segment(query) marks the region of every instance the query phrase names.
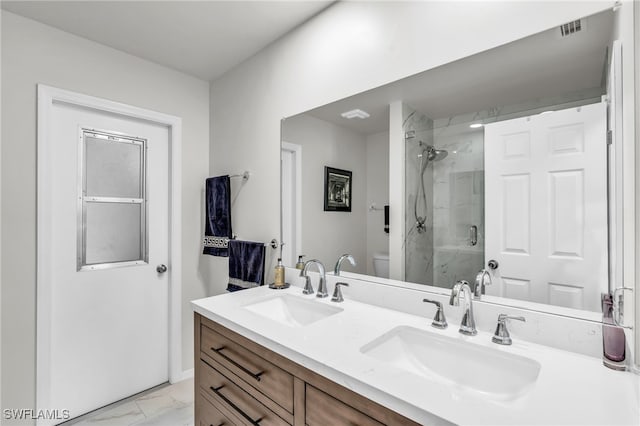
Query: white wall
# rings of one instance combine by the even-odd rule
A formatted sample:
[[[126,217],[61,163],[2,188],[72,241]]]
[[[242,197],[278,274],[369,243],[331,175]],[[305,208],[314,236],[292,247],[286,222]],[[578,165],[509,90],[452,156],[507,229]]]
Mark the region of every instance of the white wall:
[[[193,344],[192,317],[189,301],[206,295],[207,270],[200,265],[203,212],[201,191],[204,179],[208,175],[209,133],[209,84],[205,82],[4,11],[2,17],[2,213],[2,408],[32,408],[35,402],[36,230],[36,84],[40,83],[178,116],[183,119],[182,178],[183,252],[182,343],[183,369],[189,369],[193,366],[192,348]]]
[[[322,261],[328,271],[332,270],[338,258],[345,253],[351,253],[359,264],[355,267],[345,263],[345,270],[362,273],[366,273],[366,244],[367,235],[366,219],[367,149],[365,136],[328,122],[306,115],[300,115],[284,120],[282,127],[282,136],[284,141],[302,146],[302,252],[297,254],[307,254],[306,260],[316,258]],[[352,171],[352,212],[324,212],[324,166]]]
[[[384,232],[384,206],[389,204],[389,134],[387,131],[367,136],[366,141],[367,174],[366,201],[367,211],[366,222],[367,226],[366,235],[366,275],[374,275],[373,264],[373,254],[379,252],[389,253],[389,234]],[[381,210],[369,211],[368,207],[373,203]]]
[[[636,286],[635,295],[635,364],[639,366],[640,350],[640,313],[640,291]],[[635,54],[635,104],[636,108],[640,108],[640,54]],[[637,50],[640,46],[640,5],[634,1],[634,44]],[[640,197],[636,197],[635,204],[635,240],[636,250],[640,245],[640,217],[637,213],[640,209]],[[635,144],[632,140],[636,147],[640,145],[640,120],[635,119]],[[635,283],[640,283],[640,257],[635,257]],[[640,150],[636,150],[635,163],[635,170],[640,169]],[[635,173],[635,186],[640,188],[640,173]]]
[[[211,86],[211,174],[219,174],[247,169],[254,175],[235,205],[234,224],[252,239],[267,241],[279,235],[279,184],[280,120],[331,102],[526,36],[613,6],[614,1],[541,2],[536,1],[505,2],[339,2],[213,82]],[[228,273],[226,263],[213,258],[209,263],[216,292],[222,291]]]

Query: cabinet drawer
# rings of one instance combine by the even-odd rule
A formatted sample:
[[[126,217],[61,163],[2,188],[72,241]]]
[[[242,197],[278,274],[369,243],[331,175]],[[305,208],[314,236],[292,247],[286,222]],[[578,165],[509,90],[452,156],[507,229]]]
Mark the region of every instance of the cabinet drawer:
[[[201,326],[201,351],[232,372],[245,382],[259,391],[290,413],[293,413],[293,376],[266,360],[235,342],[210,329],[205,326]]]
[[[311,426],[340,425],[380,426],[384,425],[363,413],[347,405],[325,393],[307,384],[306,387],[306,401],[305,405],[306,411],[306,425]]]
[[[202,395],[201,390],[197,394],[197,401],[199,412],[199,418],[196,422],[196,426],[232,426],[236,424],[215,407]]]
[[[202,360],[200,369],[201,375],[200,385],[203,392],[227,411],[232,413],[242,421],[242,424],[260,424],[261,426],[276,425],[288,425],[288,423],[282,419],[258,401],[229,379],[203,361]]]

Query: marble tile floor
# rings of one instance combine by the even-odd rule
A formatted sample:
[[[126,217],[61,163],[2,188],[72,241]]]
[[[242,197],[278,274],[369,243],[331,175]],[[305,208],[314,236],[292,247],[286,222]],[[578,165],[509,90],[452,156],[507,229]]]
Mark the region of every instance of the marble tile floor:
[[[65,426],[194,426],[194,383],[192,378],[170,385],[161,385],[79,417],[62,424]]]

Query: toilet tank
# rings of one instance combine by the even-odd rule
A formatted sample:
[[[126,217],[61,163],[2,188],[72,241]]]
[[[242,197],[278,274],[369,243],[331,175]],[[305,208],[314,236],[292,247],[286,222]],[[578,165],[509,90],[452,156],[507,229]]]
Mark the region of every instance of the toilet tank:
[[[380,252],[373,254],[373,264],[374,272],[375,276],[385,278],[389,278],[389,254]]]

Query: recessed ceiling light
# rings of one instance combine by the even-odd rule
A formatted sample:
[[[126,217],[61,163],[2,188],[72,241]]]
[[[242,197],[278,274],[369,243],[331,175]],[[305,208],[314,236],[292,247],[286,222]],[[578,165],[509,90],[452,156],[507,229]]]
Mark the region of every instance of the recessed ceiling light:
[[[362,110],[358,109],[353,109],[355,110],[348,111],[341,114],[342,117],[349,119],[357,118],[364,119],[370,117],[370,114]]]
[[[483,124],[481,123],[474,123],[469,126],[471,128],[475,128],[473,129],[483,127]]]

